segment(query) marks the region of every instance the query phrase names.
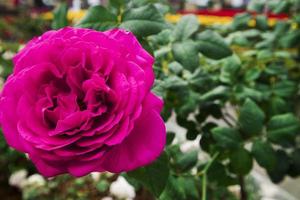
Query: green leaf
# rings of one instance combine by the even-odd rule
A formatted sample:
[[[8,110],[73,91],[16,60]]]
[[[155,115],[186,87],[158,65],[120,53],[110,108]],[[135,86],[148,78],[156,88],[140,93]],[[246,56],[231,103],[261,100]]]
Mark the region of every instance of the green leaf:
[[[200,100],[205,101],[213,100],[215,99],[219,99],[225,97],[227,97],[228,96],[229,88],[225,86],[219,85],[221,86],[218,86],[210,91],[209,91],[206,93],[202,95],[201,94]]]
[[[212,164],[209,168],[207,172],[207,174],[209,182],[214,183],[216,183],[221,186],[228,186],[237,184],[237,180],[230,176],[225,167],[223,163],[219,162],[216,161],[212,163]]]
[[[297,47],[300,41],[300,30],[296,29],[297,30],[292,30],[287,33],[280,38],[279,43],[283,48],[290,48]]]
[[[256,18],[256,25],[258,29],[263,30],[267,30],[268,28],[268,20],[266,16],[264,15],[257,15]]]
[[[149,5],[136,8],[130,9],[125,12],[124,13],[122,17],[122,22],[120,25],[120,27],[128,30],[132,32],[138,37],[145,37],[151,35],[156,34],[160,32],[164,29],[167,28],[164,18],[154,5],[150,4]]]
[[[270,171],[271,170],[276,166],[277,162],[277,160],[275,152],[272,147],[270,143],[261,141],[262,140],[256,140],[254,141],[252,147],[252,153],[258,164],[264,168]]]
[[[177,179],[180,187],[183,187],[186,198],[184,199],[193,200],[199,199],[199,194],[197,189],[197,182],[200,180],[193,177],[185,177],[181,176]]]
[[[248,23],[251,19],[252,17],[251,15],[247,13],[242,13],[244,14],[237,14],[234,18],[233,22],[232,23],[232,27],[235,29],[243,29],[248,28]]]
[[[290,5],[289,1],[279,1],[274,10],[272,11],[277,14],[280,13],[284,13],[288,11]]]
[[[258,77],[259,79],[260,73],[261,75],[261,70],[259,68],[255,67],[256,68],[252,68],[246,71],[245,76],[245,81],[250,82],[256,80]]]
[[[187,86],[187,82],[181,78],[177,76],[173,75],[172,75],[168,77],[164,80],[164,87],[168,89],[176,89],[185,88]]]
[[[273,116],[269,122],[267,128],[267,136],[270,141],[274,143],[279,144],[284,146],[288,146],[294,144],[296,135],[300,132],[299,131],[300,126],[299,121],[295,115],[291,113],[286,113],[288,114],[284,114]]]
[[[244,175],[248,174],[251,170],[253,165],[253,160],[251,154],[247,150],[243,148],[239,148],[239,149],[231,153],[229,157],[230,161],[229,165],[229,169],[233,172],[240,175]]]
[[[55,9],[53,13],[54,15],[53,22],[52,20],[52,25],[51,25],[53,29],[59,29],[64,27],[68,25],[67,15],[68,11],[68,7],[66,3],[60,3],[60,5]]]
[[[292,152],[290,162],[291,160],[291,165],[289,166],[288,173],[291,177],[296,177],[300,175],[300,149],[298,149],[300,148],[296,149]]]
[[[161,196],[160,195],[163,191],[167,183],[168,178],[169,176],[168,157],[166,153],[163,153],[155,162],[147,166],[131,171],[127,173],[130,177],[135,179],[141,183],[146,187],[157,197]]]
[[[188,40],[183,42],[173,44],[172,48],[172,52],[175,60],[182,64],[183,67],[188,70],[192,72],[197,68],[199,67],[199,57],[198,53],[197,46],[193,41]]]
[[[241,140],[241,138],[238,131],[232,128],[222,127],[215,127],[217,128],[213,128],[211,132],[212,132],[213,139],[216,141],[217,145],[225,149],[235,149],[239,147]]]
[[[174,28],[173,35],[175,41],[180,41],[185,40],[189,38],[198,30],[199,26],[198,20],[196,16],[194,15],[186,15],[182,17],[181,18]]]
[[[238,73],[241,67],[241,62],[238,56],[234,55],[230,57],[229,57],[224,60],[224,64],[221,70],[220,80],[225,83],[233,83],[237,78]]]
[[[210,30],[207,30],[197,35],[196,40],[198,46],[198,50],[204,55],[210,58],[215,59],[221,59],[229,56],[232,55],[232,51],[221,36],[217,33]]]
[[[178,75],[182,72],[183,68],[183,66],[179,63],[175,61],[170,63],[169,63],[168,67],[170,71],[171,72],[177,75]]]
[[[264,112],[257,106],[255,102],[250,99],[246,99],[246,100],[242,107],[241,107],[239,119],[238,121],[242,131],[248,135],[256,135],[260,133],[263,127],[265,116]]]
[[[271,116],[276,115],[283,113],[285,113],[289,111],[290,109],[289,104],[281,98],[275,96],[270,99],[269,106],[269,113]]]
[[[181,187],[183,186],[179,184],[178,180],[174,176],[170,175],[167,181],[167,184],[165,189],[159,198],[159,200],[165,200],[186,199],[185,196],[186,198],[184,187]]]
[[[285,176],[288,171],[290,163],[290,160],[287,154],[282,150],[277,150],[275,154],[277,159],[277,162],[273,169],[267,171],[271,179],[274,183],[278,183],[283,180]]]
[[[207,152],[211,152],[209,151],[214,147],[212,146],[216,143],[215,142],[213,138],[211,133],[211,129],[215,128],[217,125],[211,122],[209,122],[205,124],[202,128],[202,132],[203,132],[201,136],[200,143],[200,145],[201,149]]]
[[[159,33],[155,35],[150,36],[147,38],[148,40],[156,45],[164,46],[168,46],[168,45],[171,40],[171,38],[172,30],[168,29],[166,29],[164,30]]]
[[[167,132],[167,135],[166,144],[169,145],[172,143],[175,137],[175,133],[171,132]]]
[[[117,17],[116,15],[112,13],[104,7],[99,5],[99,6],[90,7],[87,12],[86,14],[78,24],[75,26],[87,28],[91,28],[96,30],[103,31],[117,26]]]
[[[288,80],[283,80],[285,81],[281,81],[274,84],[273,89],[274,94],[281,97],[290,97],[296,94],[297,88],[297,87],[296,83]]]
[[[192,152],[187,152],[177,157],[176,165],[179,171],[181,172],[185,172],[189,170],[195,166],[198,160],[198,151],[190,151]]]

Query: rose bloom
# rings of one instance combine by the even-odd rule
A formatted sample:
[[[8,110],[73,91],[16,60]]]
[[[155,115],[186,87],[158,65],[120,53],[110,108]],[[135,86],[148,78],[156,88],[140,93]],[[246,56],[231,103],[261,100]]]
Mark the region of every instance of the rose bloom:
[[[14,72],[5,83],[0,98],[0,121],[6,141],[12,147],[27,154],[42,175],[49,177],[68,172],[74,176],[82,176],[94,171],[107,171],[117,173],[134,169],[149,164],[159,156],[165,146],[166,132],[164,123],[159,114],[162,108],[163,102],[150,91],[154,81],[154,73],[152,67],[154,60],[142,47],[133,34],[124,30],[115,29],[104,32],[100,32],[88,29],[66,27],[57,31],[48,31],[41,36],[32,40],[13,58],[14,66]]]

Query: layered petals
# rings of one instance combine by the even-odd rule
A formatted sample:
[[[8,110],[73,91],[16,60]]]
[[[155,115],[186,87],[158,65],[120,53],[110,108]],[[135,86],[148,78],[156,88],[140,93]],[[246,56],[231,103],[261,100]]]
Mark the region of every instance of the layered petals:
[[[88,29],[66,27],[56,31],[49,31],[29,42],[14,58],[14,72],[7,80],[0,95],[0,122],[6,141],[11,147],[28,154],[40,173],[47,177],[55,176],[64,173],[69,173],[75,176],[82,176],[94,171],[108,171],[117,173],[134,169],[149,164],[158,157],[165,145],[166,135],[165,125],[159,114],[162,108],[163,102],[150,91],[154,81],[153,63],[154,59],[148,52],[144,50],[132,33],[119,29],[115,29],[104,32],[100,32]]]

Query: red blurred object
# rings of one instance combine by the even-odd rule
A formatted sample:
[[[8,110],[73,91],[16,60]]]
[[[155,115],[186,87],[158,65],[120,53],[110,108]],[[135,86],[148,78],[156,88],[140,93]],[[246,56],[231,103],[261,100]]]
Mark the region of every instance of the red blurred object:
[[[20,0],[13,0],[13,3],[16,8],[20,3]]]
[[[207,15],[225,17],[233,17],[237,14],[243,13],[247,12],[253,14],[251,15],[255,15],[258,13],[253,12],[249,12],[245,10],[241,9],[222,9],[220,10],[204,10],[190,11],[186,11],[182,10],[177,12],[180,14],[190,14],[203,15]],[[284,19],[288,18],[288,15],[286,14],[274,14],[269,12],[268,14],[267,12],[267,16],[271,18]]]

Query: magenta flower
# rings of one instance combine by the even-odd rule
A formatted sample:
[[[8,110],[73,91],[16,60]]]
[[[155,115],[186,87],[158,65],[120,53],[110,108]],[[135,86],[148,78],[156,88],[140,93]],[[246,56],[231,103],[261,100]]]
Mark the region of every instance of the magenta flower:
[[[166,132],[164,123],[159,114],[163,104],[162,100],[150,92],[154,79],[154,73],[152,67],[154,60],[141,46],[132,33],[118,29],[102,32],[86,29],[68,27],[57,31],[49,31],[41,36],[30,41],[25,48],[14,57],[14,72],[5,83],[0,99],[0,122],[7,142],[11,147],[28,154],[40,173],[48,177],[64,173],[70,173],[75,176],[82,176],[94,171],[108,171],[117,173],[134,169],[149,164],[159,156],[165,146]]]

